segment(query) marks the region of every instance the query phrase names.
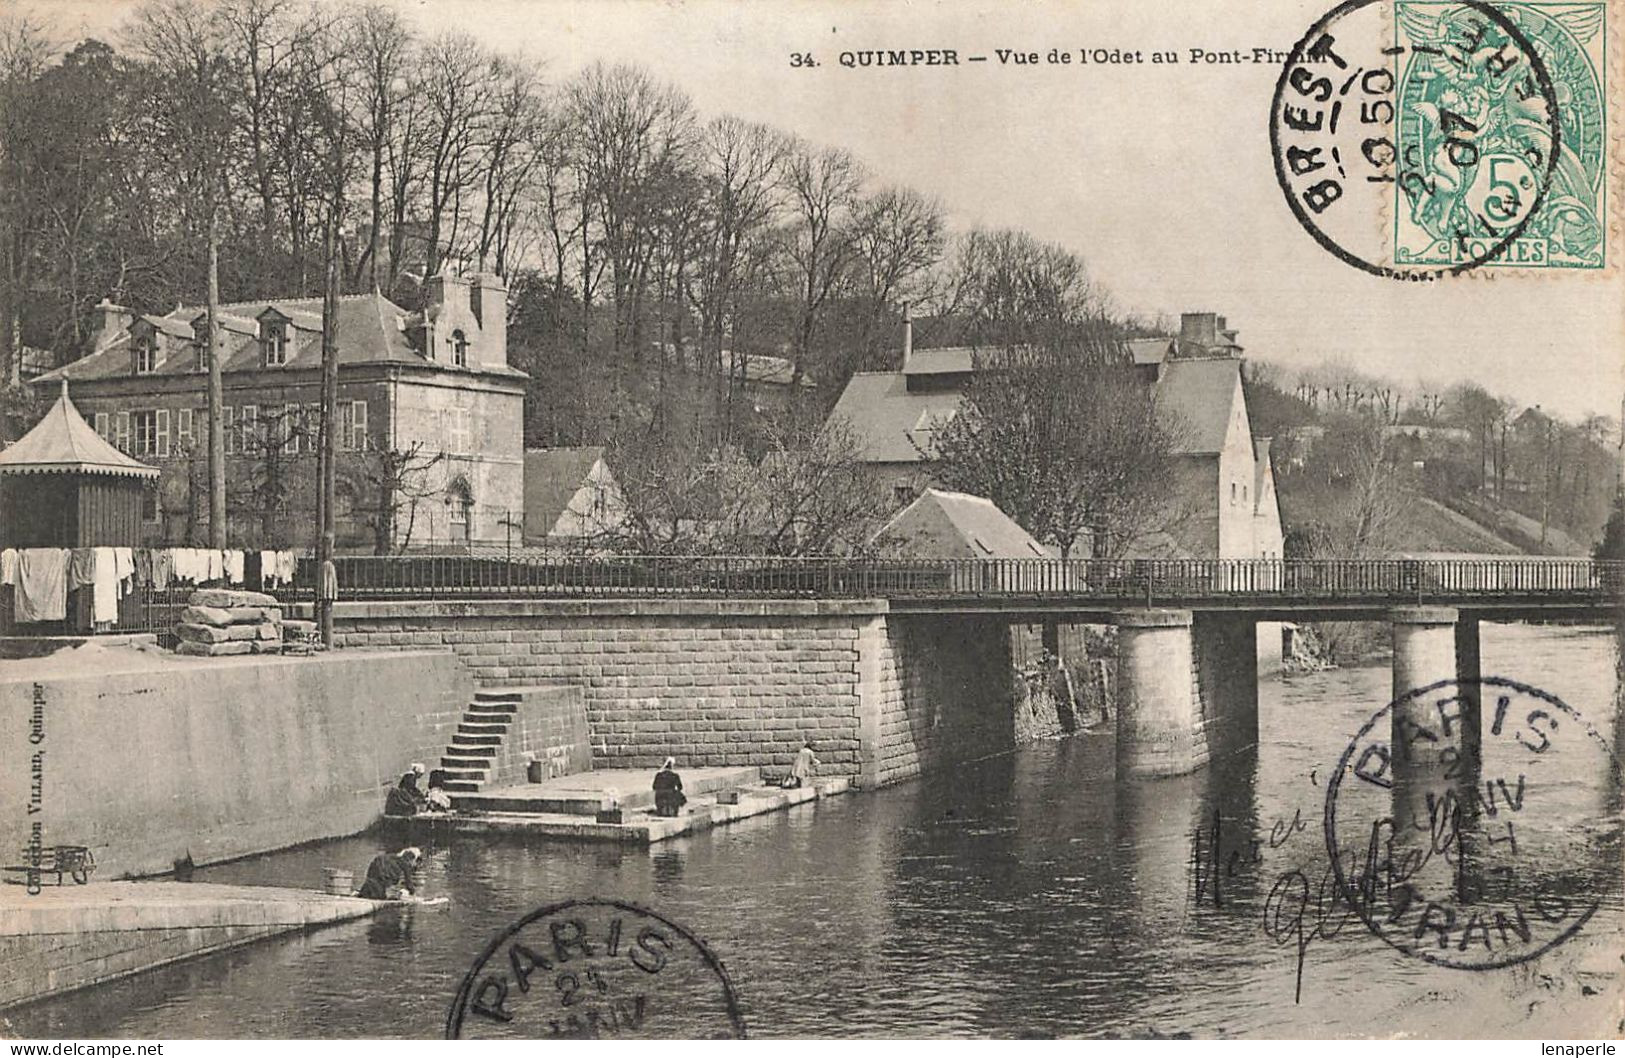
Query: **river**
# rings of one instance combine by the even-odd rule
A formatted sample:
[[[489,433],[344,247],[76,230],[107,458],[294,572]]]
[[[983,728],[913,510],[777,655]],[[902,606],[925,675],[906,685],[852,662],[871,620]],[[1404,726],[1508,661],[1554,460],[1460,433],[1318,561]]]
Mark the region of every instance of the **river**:
[[[1195,776],[1115,784],[1110,731],[1039,744],[875,793],[851,794],[646,849],[472,840],[429,851],[423,891],[451,896],[446,909],[413,908],[170,967],[11,1012],[12,1030],[26,1037],[428,1037],[440,1034],[453,992],[479,950],[508,923],[535,906],[579,895],[639,902],[692,929],[727,963],[752,1036],[1369,1036],[1617,1034],[1624,922],[1617,843],[1600,844],[1591,863],[1572,869],[1581,882],[1607,876],[1601,907],[1575,940],[1520,967],[1476,973],[1433,966],[1391,949],[1357,921],[1303,948],[1302,1000],[1297,1002],[1298,944],[1265,932],[1265,900],[1277,877],[1298,868],[1314,876],[1327,863],[1320,822],[1326,777],[1354,734],[1390,697],[1386,665],[1266,680],[1260,691],[1261,745],[1226,755]],[[1482,670],[1532,683],[1564,699],[1613,740],[1613,640],[1603,630],[1485,625]],[[379,844],[365,837],[294,850],[197,871],[198,880],[312,887],[326,865],[363,866]],[[1192,834],[1220,814],[1227,842],[1259,839],[1258,861],[1224,875],[1218,899],[1194,892]],[[1618,821],[1595,766],[1577,764],[1541,790],[1541,805],[1567,820]],[[702,1031],[705,1026],[670,1025],[669,1034]]]

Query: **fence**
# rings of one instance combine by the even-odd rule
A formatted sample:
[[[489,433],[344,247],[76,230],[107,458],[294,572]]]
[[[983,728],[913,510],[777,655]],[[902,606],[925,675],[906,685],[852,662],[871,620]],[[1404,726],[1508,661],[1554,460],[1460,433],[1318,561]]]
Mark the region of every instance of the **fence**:
[[[510,597],[550,598],[650,596],[959,598],[1022,597],[1167,602],[1229,597],[1282,600],[1351,599],[1418,601],[1547,595],[1603,598],[1625,590],[1625,562],[1558,559],[1209,560],[931,560],[800,558],[741,556],[490,557],[441,555],[337,558],[341,596],[346,599]],[[299,584],[308,588],[312,574],[308,563],[301,563]]]
[[[1481,598],[1525,599],[1543,596],[1602,601],[1625,598],[1625,562],[1575,559],[1307,560],[933,560],[684,556],[565,557],[526,553],[511,557],[454,555],[356,556],[335,559],[342,600],[497,598],[759,597],[763,598],[1046,599],[1173,605],[1223,600],[1269,602],[1357,601],[1449,603]],[[0,586],[0,636],[37,636],[156,632],[166,642],[196,585],[174,585],[162,590],[138,582],[120,599],[118,622],[89,631],[85,588],[71,596],[68,621],[17,624],[12,586]],[[293,585],[270,590],[284,605],[314,600],[314,561],[304,559]]]

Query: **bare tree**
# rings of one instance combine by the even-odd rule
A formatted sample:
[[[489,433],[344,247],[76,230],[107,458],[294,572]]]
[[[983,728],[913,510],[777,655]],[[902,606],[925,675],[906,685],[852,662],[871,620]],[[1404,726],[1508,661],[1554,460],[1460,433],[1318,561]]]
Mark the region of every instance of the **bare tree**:
[[[895,318],[906,306],[929,300],[928,282],[944,253],[946,243],[944,210],[940,203],[906,187],[887,187],[861,201],[852,224],[856,291],[864,305],[858,335],[849,354],[857,358],[837,366],[840,373],[890,366],[883,354],[894,346]]]
[[[434,483],[430,471],[445,460],[445,452],[414,442],[405,449],[385,448],[367,451],[360,461],[356,476],[365,484],[370,503],[366,506],[367,518],[373,528],[375,553],[381,555],[396,553],[410,546],[419,504],[439,494],[440,490]]]
[[[847,150],[820,148],[797,141],[790,148],[786,179],[792,219],[787,235],[788,254],[792,261],[798,301],[793,357],[792,385],[799,385],[809,361],[825,306],[847,277],[855,249],[852,234],[852,218],[859,201],[864,173],[861,165]]]
[[[589,67],[568,86],[571,118],[578,145],[577,163],[611,283],[615,317],[614,352],[630,353],[635,361],[643,356],[642,311],[662,203],[687,163],[694,135],[693,107],[685,94],[632,66],[598,64]]]
[[[419,57],[421,80],[417,88],[424,98],[426,117],[425,151],[427,192],[426,270],[430,275],[440,270],[448,257],[455,257],[461,250],[463,196],[478,184],[482,160],[481,147],[489,131],[500,71],[499,63],[466,34],[446,33],[427,42]]]
[[[22,353],[22,304],[29,285],[33,255],[32,242],[38,232],[31,219],[35,196],[42,188],[40,177],[31,161],[29,146],[37,133],[36,122],[44,119],[33,104],[34,86],[56,49],[42,25],[15,9],[0,11],[0,387],[20,386]],[[0,416],[0,444],[10,440],[10,415]]]
[[[1070,341],[1010,346],[977,356],[979,362],[955,415],[932,430],[924,452],[941,480],[951,488],[988,498],[1039,539],[1057,547],[1065,559],[1084,535],[1090,536],[1096,557],[1113,557],[1155,534],[1175,531],[1189,513],[1180,493],[1174,454],[1186,428],[1156,404],[1154,394],[1121,355],[1118,326],[1102,316],[1076,321]]]
[[[358,284],[364,271],[375,289],[393,289],[394,273],[379,274],[379,260],[382,255],[390,149],[397,136],[397,112],[402,108],[413,36],[398,13],[378,3],[368,3],[353,12],[345,57],[358,87],[360,110],[357,122],[368,165],[369,223],[366,246],[357,256],[353,281]]]

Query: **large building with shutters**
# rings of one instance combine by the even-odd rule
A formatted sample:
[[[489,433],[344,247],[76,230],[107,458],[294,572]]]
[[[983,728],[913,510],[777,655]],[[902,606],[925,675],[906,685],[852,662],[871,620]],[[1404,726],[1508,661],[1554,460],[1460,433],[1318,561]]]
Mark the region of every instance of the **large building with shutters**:
[[[353,551],[478,545],[516,539],[523,517],[522,407],[526,375],[506,363],[506,288],[495,275],[439,276],[428,279],[424,310],[411,313],[375,292],[340,298],[336,331],[339,357],[339,456],[335,505],[340,548]],[[321,298],[257,300],[221,306],[217,336],[223,363],[230,542],[241,547],[305,546],[314,543],[322,320]],[[207,538],[207,364],[204,347],[205,311],[188,305],[162,315],[142,315],[103,301],[91,354],[36,379],[34,384],[54,388],[68,378],[76,403],[98,433],[124,453],[162,469],[142,511],[145,543],[196,543]]]

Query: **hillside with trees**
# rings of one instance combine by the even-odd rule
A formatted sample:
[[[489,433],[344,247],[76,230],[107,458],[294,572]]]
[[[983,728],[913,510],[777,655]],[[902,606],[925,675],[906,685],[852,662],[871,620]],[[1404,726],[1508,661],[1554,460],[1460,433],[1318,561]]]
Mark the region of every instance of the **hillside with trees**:
[[[1336,363],[1292,371],[1263,360],[1249,363],[1246,382],[1254,433],[1274,436],[1273,454],[1289,556],[1326,557],[1429,551],[1585,555],[1601,537],[1619,482],[1618,423],[1602,415],[1571,422],[1491,393],[1476,384],[1402,386]]]

